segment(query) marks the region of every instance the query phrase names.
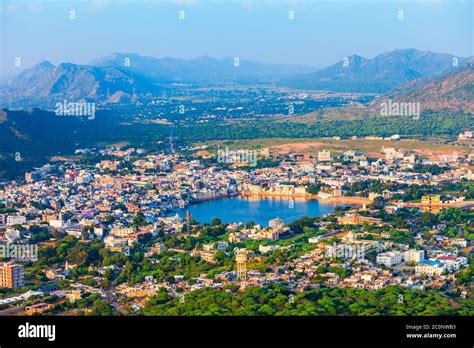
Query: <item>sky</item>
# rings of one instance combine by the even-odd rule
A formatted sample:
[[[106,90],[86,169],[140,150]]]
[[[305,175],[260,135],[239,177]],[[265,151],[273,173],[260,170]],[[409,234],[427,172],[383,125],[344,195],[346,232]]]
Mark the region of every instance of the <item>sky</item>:
[[[41,0],[0,0],[2,5],[0,11],[0,78],[5,79],[45,59],[55,64],[66,62],[85,64],[96,58],[118,52],[158,57],[191,58],[207,55],[218,58],[231,57],[268,63],[283,63],[325,67],[353,54],[371,58],[381,53],[400,48],[414,48],[463,56],[473,56],[474,9],[473,0],[312,0],[134,0]]]

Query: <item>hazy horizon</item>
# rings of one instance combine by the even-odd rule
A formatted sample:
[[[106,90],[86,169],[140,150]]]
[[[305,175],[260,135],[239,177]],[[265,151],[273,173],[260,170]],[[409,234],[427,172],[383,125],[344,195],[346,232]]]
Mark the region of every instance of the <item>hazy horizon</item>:
[[[211,0],[194,1],[190,0],[142,1],[108,0],[74,0],[69,2],[24,0],[2,2],[0,16],[2,61],[0,65],[1,80],[11,79],[16,74],[46,59],[56,65],[62,63],[88,64],[92,60],[118,52],[158,58],[167,57],[182,59],[192,59],[206,55],[215,58],[231,57],[271,64],[288,64],[309,66],[319,70],[354,54],[368,58],[396,49],[415,48],[419,50],[450,54],[460,57],[473,56],[472,31],[473,6],[471,1],[428,0],[411,2],[395,0],[381,2],[351,0],[329,1],[245,1],[231,0],[218,2]],[[21,58],[21,66],[15,66],[14,62],[17,57]],[[294,12],[291,20],[289,10]],[[70,19],[73,10],[75,19]]]

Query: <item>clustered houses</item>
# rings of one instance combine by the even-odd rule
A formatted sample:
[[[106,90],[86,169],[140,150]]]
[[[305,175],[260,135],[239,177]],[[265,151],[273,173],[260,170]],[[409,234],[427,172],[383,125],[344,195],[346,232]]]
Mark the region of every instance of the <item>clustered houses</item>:
[[[328,192],[320,192],[320,196],[341,196],[345,194],[343,187],[357,181],[372,179],[410,184],[427,184],[473,178],[472,172],[465,166],[462,158],[458,157],[456,169],[437,175],[402,170],[413,168],[412,160],[404,160],[408,155],[392,148],[384,148],[385,160],[379,159],[366,165],[357,152],[347,152],[343,158],[351,163],[344,165],[336,160],[327,161],[328,153],[320,154],[321,161],[305,159],[305,155],[294,155],[283,161],[280,167],[246,170],[229,170],[217,166],[205,167],[197,160],[186,160],[176,155],[146,154],[141,149],[130,149],[123,151],[112,148],[95,152],[115,159],[100,160],[94,167],[68,161],[59,167],[48,165],[35,171],[38,175],[26,175],[27,183],[22,185],[14,182],[8,184],[0,194],[0,201],[7,205],[24,204],[17,213],[0,215],[0,226],[5,224],[13,239],[17,233],[10,227],[27,223],[25,216],[30,216],[28,223],[46,223],[52,227],[80,238],[83,226],[91,226],[98,229],[93,233],[101,234],[100,229],[106,227],[101,223],[108,217],[114,221],[107,226],[114,237],[123,238],[141,231],[132,231],[130,226],[134,216],[139,212],[143,212],[145,220],[151,224],[150,230],[159,229],[161,222],[166,223],[165,232],[179,231],[183,227],[180,221],[174,222],[166,220],[167,213],[173,208],[182,208],[191,203],[239,194],[300,197],[308,195],[306,188],[317,180]],[[341,223],[357,224],[364,220],[370,223],[380,223],[374,218],[351,214],[341,219]],[[382,196],[388,199],[394,192],[384,192]],[[373,200],[378,194],[370,193],[368,199]],[[131,163],[126,161],[132,157],[136,159]],[[133,166],[133,175],[127,168]],[[251,232],[242,232],[249,235],[256,234]],[[395,164],[399,170],[392,170]]]
[[[441,158],[438,163],[447,163],[453,168],[438,175],[413,172],[414,164],[420,161],[415,154],[389,148],[383,148],[379,159],[371,161],[357,151],[348,151],[339,159],[323,149],[316,158],[302,154],[291,154],[283,158],[277,167],[242,170],[217,164],[205,165],[198,159],[187,159],[181,156],[147,153],[142,149],[83,149],[80,153],[107,158],[92,164],[77,162],[64,162],[58,166],[44,166],[26,175],[26,183],[8,182],[0,191],[0,203],[15,211],[0,214],[1,243],[29,238],[27,229],[34,225],[65,233],[79,239],[100,239],[110,251],[129,255],[141,236],[149,234],[155,237],[164,235],[195,236],[189,222],[171,211],[196,202],[237,195],[308,197],[307,187],[316,183],[323,186],[319,198],[347,196],[347,186],[355,182],[375,179],[384,182],[417,185],[436,185],[443,181],[454,182],[461,179],[474,180],[465,157]],[[292,290],[299,291],[321,285],[376,289],[389,285],[398,285],[420,289],[445,283],[452,274],[468,264],[467,258],[458,256],[454,248],[469,246],[465,239],[435,234],[433,243],[427,244],[419,237],[415,248],[391,241],[366,239],[368,231],[356,226],[369,225],[376,228],[388,224],[376,215],[378,211],[364,208],[349,209],[334,219],[335,229],[328,221],[322,221],[317,228],[324,233],[307,238],[310,250],[265,271],[248,270],[244,284],[260,286],[273,282],[285,282]],[[279,244],[282,238],[292,234],[289,228],[280,218],[270,220],[267,228],[257,225],[246,225],[237,221],[226,225],[226,240],[201,244],[192,250],[178,250],[159,242],[145,248],[145,258],[167,251],[185,253],[198,257],[210,264],[216,264],[216,255],[221,251],[229,258],[236,244],[257,241],[261,243],[248,258],[253,261],[277,250],[284,252],[295,250],[294,245]],[[240,284],[235,271],[221,271],[209,278],[206,273],[188,280],[177,274],[174,282],[157,282],[152,277],[132,286],[124,283],[117,286],[117,293],[133,300],[135,308],[143,307],[143,301],[162,287],[178,297],[190,291],[206,287],[224,288],[231,283]],[[63,267],[46,269],[44,274],[49,280],[68,279],[75,266],[67,263]],[[103,291],[75,282],[75,292],[55,293],[72,301],[85,291],[96,291],[105,297]],[[370,192],[367,198],[370,202],[379,197],[389,200],[397,193],[385,190],[381,193]],[[428,195],[422,198],[422,204],[437,204],[441,202],[440,195]],[[334,234],[342,239],[336,245],[326,243]],[[384,208],[386,212],[396,211],[399,205],[395,204]],[[31,312],[50,309],[39,306],[30,308]],[[101,275],[108,271],[106,266],[95,270]],[[380,232],[379,237],[388,238],[387,232]],[[451,197],[453,202],[462,201],[461,197]],[[348,232],[343,230],[341,224],[353,229]]]
[[[250,270],[245,281],[245,286],[264,286],[268,283],[275,282],[285,282],[294,292],[318,287],[322,284],[314,281],[320,276],[325,286],[353,287],[374,290],[390,285],[398,285],[410,288],[423,290],[427,287],[439,287],[450,279],[450,272],[454,272],[467,264],[467,258],[454,256],[444,249],[440,248],[429,248],[429,259],[425,259],[426,249],[411,249],[405,245],[392,242],[383,242],[358,239],[361,234],[347,232],[342,238],[342,243],[335,245],[330,245],[323,243],[318,243],[316,248],[298,257],[292,261],[288,261],[271,271],[264,272]],[[133,302],[139,307],[143,306],[143,299],[151,296],[160,288],[165,288],[177,297],[184,296],[187,292],[206,287],[224,289],[226,285],[237,281],[236,272],[220,272],[210,279],[204,274],[199,277],[185,280],[177,276],[179,281],[173,284],[165,282],[159,284],[149,279],[143,283],[132,286],[125,285],[119,286],[119,292],[130,298],[137,299]],[[206,262],[215,263],[214,256],[218,250],[227,251],[231,244],[226,242],[204,244],[202,250],[192,252],[193,255],[200,255]],[[284,246],[278,245],[260,245],[258,252],[248,254],[251,260],[259,257],[275,250],[293,250],[293,245]],[[377,254],[375,261],[370,261],[366,256],[373,251]],[[279,219],[271,220],[269,225],[275,227],[281,226]],[[404,269],[414,269],[408,276],[399,271]],[[338,270],[348,270],[345,274],[338,273]],[[237,228],[239,224],[234,224],[231,228]],[[320,267],[325,267],[321,272]],[[323,235],[322,239],[327,238]]]
[[[424,260],[425,250],[408,249],[408,246],[400,245],[390,242],[381,243],[373,241],[357,240],[350,231],[344,239],[344,243],[333,245],[320,244],[317,248],[280,268],[287,275],[289,280],[295,279],[298,274],[298,284],[306,284],[310,287],[318,286],[312,281],[317,277],[322,277],[325,285],[372,289],[378,289],[388,285],[399,285],[411,288],[423,289],[428,286],[439,286],[448,280],[451,273],[468,264],[467,258],[455,256],[444,250],[438,249],[438,256]],[[365,257],[374,250],[377,254],[375,261],[371,261]],[[330,268],[342,270],[349,270],[346,275],[337,274]],[[409,275],[399,272],[404,269],[415,269]],[[329,269],[321,273],[319,270],[323,265]],[[426,274],[429,278],[423,278]],[[414,266],[409,265],[414,262]]]
[[[318,197],[322,199],[344,195],[344,187],[358,181],[377,180],[412,185],[435,185],[443,181],[454,182],[461,179],[474,180],[474,175],[469,167],[471,161],[468,157],[442,155],[436,160],[420,159],[416,153],[403,151],[392,148],[382,148],[383,157],[370,162],[362,155],[354,151],[346,151],[341,158],[331,158],[327,151],[315,158],[306,154],[291,154],[281,162],[280,166],[276,168],[264,168],[242,173],[238,181],[240,194],[254,196],[279,196],[306,197],[310,196],[305,187],[317,181],[326,186],[319,192]],[[417,173],[412,170],[416,163],[427,164],[450,165],[454,168],[449,171],[435,175],[428,173]],[[397,192],[385,191],[381,194],[372,193],[368,198],[372,200],[379,195],[388,200]],[[446,161],[447,156],[450,160]]]
[[[11,228],[17,225],[44,225],[81,239],[84,226],[94,227],[90,237],[103,237],[103,230],[106,226],[110,231],[105,241],[108,246],[114,247],[128,244],[141,233],[158,233],[162,230],[166,233],[180,232],[183,227],[181,219],[177,216],[168,217],[167,213],[172,209],[179,208],[198,201],[233,195],[237,193],[234,175],[230,172],[203,167],[198,161],[185,161],[174,156],[156,155],[148,155],[132,163],[136,174],[126,174],[122,167],[127,156],[142,154],[140,150],[120,151],[113,149],[100,151],[103,155],[115,156],[117,160],[105,160],[98,163],[95,167],[66,163],[58,168],[49,165],[47,174],[41,170],[42,176],[34,177],[27,175],[28,183],[20,186],[13,182],[0,192],[0,201],[6,205],[25,204],[14,214],[0,214],[0,226],[6,226],[6,235],[20,237],[20,231]],[[132,226],[133,219],[141,211],[149,225],[141,229]],[[161,170],[170,171],[167,175],[158,174]],[[111,223],[103,224],[109,218]]]

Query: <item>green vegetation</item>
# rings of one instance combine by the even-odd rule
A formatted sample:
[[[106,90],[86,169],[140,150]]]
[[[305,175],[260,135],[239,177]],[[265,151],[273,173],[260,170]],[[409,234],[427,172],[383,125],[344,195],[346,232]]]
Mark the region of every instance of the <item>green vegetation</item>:
[[[250,287],[239,293],[222,290],[208,289],[197,290],[186,295],[184,301],[171,297],[163,290],[150,299],[143,310],[144,315],[178,315],[191,316],[224,315],[297,315],[301,316],[324,315],[350,315],[365,316],[388,315],[474,315],[474,300],[459,300],[460,308],[453,308],[449,300],[443,297],[434,290],[420,291],[409,290],[401,287],[387,287],[383,289],[374,291],[361,289],[341,288],[323,288],[307,291],[292,296],[286,287],[275,285],[269,289]],[[399,303],[399,295],[403,295],[403,303]]]
[[[443,112],[424,111],[418,121],[410,117],[388,117],[370,116],[361,120],[329,120],[317,121],[312,124],[301,124],[289,122],[243,122],[228,124],[208,124],[204,125],[196,124],[181,127],[177,129],[177,135],[182,139],[198,141],[207,140],[244,139],[292,137],[297,138],[311,138],[339,136],[343,137],[360,136],[390,136],[394,134],[407,135],[425,135],[456,134],[463,130],[472,128],[474,124],[474,118],[470,114]]]

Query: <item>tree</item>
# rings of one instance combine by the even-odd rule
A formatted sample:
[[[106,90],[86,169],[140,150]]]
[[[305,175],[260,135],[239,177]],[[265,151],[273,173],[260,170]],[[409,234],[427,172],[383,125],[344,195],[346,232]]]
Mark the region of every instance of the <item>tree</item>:
[[[105,219],[104,223],[109,225],[110,224],[114,222],[115,218],[113,216],[109,215],[108,214],[105,218]]]
[[[224,263],[224,262],[227,258],[227,257],[224,251],[221,250],[217,251],[213,258],[220,263]]]
[[[114,310],[112,306],[106,301],[104,300],[98,299],[94,301],[90,312],[89,315],[96,316],[110,316],[114,315]]]
[[[32,225],[28,230],[28,232],[31,237],[31,241],[32,243],[36,243],[47,240],[52,236],[47,228],[43,228],[37,225]]]
[[[383,209],[385,205],[385,201],[383,197],[379,196],[375,198],[374,199],[372,203],[372,207],[375,209]]]
[[[423,212],[421,218],[421,222],[422,222],[424,226],[433,226],[437,221],[437,216],[430,212]]]
[[[91,232],[92,234],[93,232],[93,227],[89,226],[85,226],[82,231],[81,236],[82,236],[82,240],[88,240]]]
[[[211,225],[214,226],[218,226],[222,224],[222,223],[221,219],[217,218],[213,218],[215,219],[212,219]]]
[[[149,223],[145,220],[143,212],[139,212],[134,218],[132,224],[133,226],[137,228],[141,226],[145,226]]]

